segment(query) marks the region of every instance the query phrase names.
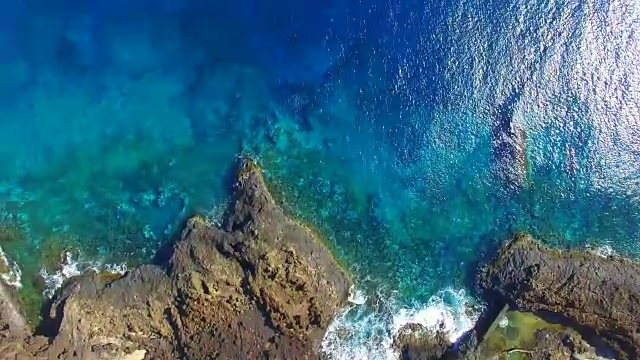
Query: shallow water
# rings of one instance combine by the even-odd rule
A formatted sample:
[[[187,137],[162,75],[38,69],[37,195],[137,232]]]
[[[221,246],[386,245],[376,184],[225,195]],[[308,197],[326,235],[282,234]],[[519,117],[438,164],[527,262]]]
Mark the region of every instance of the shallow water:
[[[347,311],[335,326],[351,325],[351,335],[326,345],[338,359],[358,353],[366,358],[384,358],[387,350],[371,347],[387,340],[399,322],[420,315],[423,322],[453,319],[452,332],[464,330],[477,311],[467,287],[478,261],[515,232],[527,231],[556,246],[608,246],[615,251],[638,257],[640,226],[640,4],[636,1],[500,1],[360,2],[341,0],[308,4],[285,0],[268,5],[252,0],[229,3],[188,0],[132,1],[13,0],[2,4],[0,27],[0,245],[9,262],[20,267],[21,300],[33,311],[58,279],[88,268],[129,265],[152,261],[159,247],[175,238],[185,218],[203,212],[214,222],[220,221],[229,193],[236,155],[247,152],[258,159],[278,200],[287,211],[318,228],[343,263],[356,274],[364,302]]]

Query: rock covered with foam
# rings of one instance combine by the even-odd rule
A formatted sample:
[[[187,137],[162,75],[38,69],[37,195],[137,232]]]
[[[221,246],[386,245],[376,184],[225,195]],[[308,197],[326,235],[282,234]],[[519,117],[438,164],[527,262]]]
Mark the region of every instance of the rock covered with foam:
[[[327,360],[396,360],[402,357],[418,359],[425,351],[432,355],[439,353],[431,346],[437,344],[437,349],[446,348],[457,341],[460,336],[473,327],[482,309],[464,290],[446,288],[433,295],[427,303],[408,306],[399,302],[392,296],[380,293],[368,297],[360,290],[353,291],[349,301],[349,306],[342,311],[328,328],[322,343],[322,350]]]

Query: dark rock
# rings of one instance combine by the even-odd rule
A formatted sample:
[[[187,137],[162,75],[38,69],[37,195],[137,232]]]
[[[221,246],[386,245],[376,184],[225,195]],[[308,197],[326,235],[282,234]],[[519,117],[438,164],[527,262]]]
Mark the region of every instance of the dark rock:
[[[433,331],[425,328],[419,324],[406,324],[399,332],[394,341],[394,347],[400,351],[402,360],[436,360],[441,358],[445,353],[451,344],[445,332],[441,330]]]
[[[87,273],[66,286],[52,304],[49,321],[53,330],[50,343],[38,352],[45,358],[70,359],[118,359],[122,360],[153,359],[317,359],[320,342],[329,323],[346,301],[351,282],[318,237],[306,227],[287,217],[275,203],[264,183],[260,170],[250,160],[243,160],[237,180],[235,201],[222,228],[215,228],[197,216],[190,220],[176,245],[167,269],[151,265],[141,266],[123,277],[107,282],[101,274]]]
[[[472,329],[463,335],[461,339],[459,339],[457,343],[448,345],[449,347],[440,359],[445,360],[484,360],[479,354],[477,350],[478,348],[478,338],[476,330]]]
[[[171,329],[165,321],[165,310],[172,306],[174,292],[169,279],[165,273],[158,267],[146,265],[134,270],[126,276],[109,284],[104,283],[101,274],[87,273],[64,288],[56,299],[49,313],[59,324],[48,356],[75,359],[91,359],[114,358],[123,354],[140,354],[138,358],[148,352],[152,339],[167,339],[171,337]]]
[[[561,251],[547,248],[537,243],[530,236],[521,235],[501,249],[494,263],[485,269],[479,279],[479,289],[489,301],[502,301],[510,303],[518,310],[532,312],[548,321],[563,323],[581,332],[587,341],[596,334],[604,339],[614,350],[618,359],[640,359],[640,327],[640,265],[630,260],[615,256],[606,258],[586,251]]]
[[[527,133],[523,126],[517,123],[514,116],[518,105],[522,96],[522,89],[514,89],[509,95],[496,109],[492,116],[493,120],[492,125],[492,150],[497,167],[498,173],[503,179],[518,188],[526,185],[529,167],[527,156]]]

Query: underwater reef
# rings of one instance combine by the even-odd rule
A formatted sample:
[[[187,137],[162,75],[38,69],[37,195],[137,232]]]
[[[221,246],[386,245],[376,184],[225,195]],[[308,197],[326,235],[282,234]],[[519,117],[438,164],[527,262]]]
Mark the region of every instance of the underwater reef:
[[[89,272],[70,282],[54,297],[49,316],[40,326],[39,331],[43,335],[30,336],[20,312],[4,291],[0,294],[3,304],[0,322],[0,354],[2,359],[179,359],[318,359],[320,343],[326,328],[347,299],[352,282],[316,235],[306,227],[287,217],[266,189],[260,170],[251,161],[243,160],[238,174],[234,198],[227,219],[220,228],[213,227],[198,217],[189,220],[180,239],[174,246],[167,268],[146,264],[116,279],[112,275]],[[5,300],[13,306],[4,306]]]

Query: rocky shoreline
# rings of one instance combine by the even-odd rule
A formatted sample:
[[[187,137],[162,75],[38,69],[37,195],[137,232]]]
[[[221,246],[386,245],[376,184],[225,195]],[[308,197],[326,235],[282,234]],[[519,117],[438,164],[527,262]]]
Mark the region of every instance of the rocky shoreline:
[[[70,281],[53,299],[49,311],[35,335],[28,327],[19,306],[12,298],[11,291],[0,282],[0,359],[114,359],[122,360],[169,359],[321,359],[320,344],[327,327],[346,302],[352,282],[317,235],[307,227],[287,217],[268,191],[259,168],[250,159],[242,159],[236,180],[234,198],[222,227],[214,227],[198,216],[189,220],[166,266],[144,265],[123,276],[90,272]],[[585,251],[559,251],[544,247],[529,236],[519,235],[503,247],[478,275],[477,292],[488,306],[475,327],[456,344],[449,344],[446,334],[410,323],[397,334],[394,345],[405,359],[564,359],[640,359],[640,264],[617,256],[604,257]]]
[[[234,199],[225,222],[219,229],[197,217],[189,220],[180,239],[176,244],[167,267],[148,265],[142,266],[117,279],[110,274],[87,273],[65,286],[54,299],[49,315],[40,327],[41,335],[33,335],[19,322],[25,320],[4,303],[0,315],[0,359],[127,359],[318,359],[320,343],[325,330],[338,310],[343,307],[348,297],[351,281],[316,235],[306,227],[287,217],[275,203],[264,183],[260,169],[250,160],[245,159],[241,163],[237,178]],[[5,293],[0,299],[15,305]]]
[[[640,264],[616,255],[604,256],[588,251],[562,251],[545,247],[527,235],[519,235],[502,247],[496,256],[479,271],[476,291],[487,304],[486,310],[474,327],[455,345],[443,346],[441,334],[420,329],[417,333],[408,328],[396,342],[402,350],[404,359],[465,359],[469,360],[530,359],[577,360],[640,359]]]

